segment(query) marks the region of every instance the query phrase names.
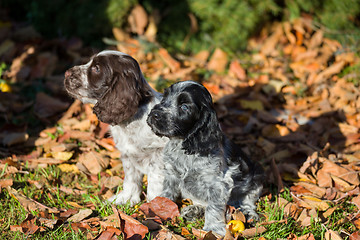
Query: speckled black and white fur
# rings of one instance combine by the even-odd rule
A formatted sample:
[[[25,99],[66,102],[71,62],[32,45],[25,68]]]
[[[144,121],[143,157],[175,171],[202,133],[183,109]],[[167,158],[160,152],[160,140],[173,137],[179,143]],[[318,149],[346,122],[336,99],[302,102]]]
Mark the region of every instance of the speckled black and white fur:
[[[163,98],[159,104],[155,105],[148,117],[147,122],[157,135],[171,138],[164,149],[165,174],[163,196],[173,200],[180,198],[190,198],[195,204],[183,210],[181,214],[189,214],[200,209],[199,205],[205,207],[205,221],[204,230],[217,232],[218,234],[225,235],[225,213],[227,204],[240,208],[249,219],[258,220],[255,203],[258,199],[262,190],[262,168],[247,158],[245,154],[224,135],[220,128],[209,92],[201,84],[191,81],[186,81],[173,84],[170,88],[166,89]]]
[[[110,130],[115,142],[116,146],[121,152],[121,158],[125,175],[122,191],[108,199],[109,202],[116,204],[124,204],[128,202],[133,205],[141,201],[140,196],[142,192],[143,178],[144,174],[148,176],[147,196],[147,200],[151,200],[162,193],[163,174],[163,162],[162,151],[168,139],[159,137],[154,134],[146,122],[147,116],[154,105],[160,102],[161,94],[152,89],[146,81],[141,71],[138,63],[135,59],[128,55],[118,51],[111,51],[107,50],[99,53],[92,57],[89,62],[83,65],[76,66],[66,71],[64,83],[65,88],[70,95],[80,100],[84,103],[89,103],[94,104],[93,111],[101,121],[110,124]]]

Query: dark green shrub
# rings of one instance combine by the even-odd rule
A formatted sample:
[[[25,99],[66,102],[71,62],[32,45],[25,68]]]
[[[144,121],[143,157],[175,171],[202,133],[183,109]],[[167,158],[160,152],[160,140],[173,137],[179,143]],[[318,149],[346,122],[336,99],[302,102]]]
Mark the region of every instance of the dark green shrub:
[[[86,43],[101,42],[102,38],[111,36],[111,30],[112,26],[126,28],[128,15],[135,4],[140,3],[149,14],[158,9],[160,19],[157,37],[158,42],[169,49],[175,51],[196,52],[201,49],[205,49],[213,47],[220,47],[226,50],[235,51],[244,49],[248,38],[257,33],[266,24],[276,20],[289,20],[299,17],[303,13],[307,13],[313,16],[318,27],[325,27],[325,33],[332,37],[342,40],[347,39],[353,40],[349,44],[358,44],[360,40],[360,25],[359,21],[360,13],[360,5],[359,0],[232,0],[189,0],[185,1],[161,0],[110,0],[106,1],[86,0],[74,0],[70,1],[62,0],[3,0],[0,6],[8,7],[14,16],[28,20],[43,34],[50,37],[65,36],[78,36],[84,39]],[[191,28],[189,13],[193,14],[196,18],[199,31],[190,34]]]

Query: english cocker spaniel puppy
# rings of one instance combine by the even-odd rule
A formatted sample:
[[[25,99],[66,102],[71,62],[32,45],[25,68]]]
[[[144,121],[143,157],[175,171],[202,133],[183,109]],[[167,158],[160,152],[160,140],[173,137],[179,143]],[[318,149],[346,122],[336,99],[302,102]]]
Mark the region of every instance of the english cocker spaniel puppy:
[[[155,133],[160,136],[167,136],[170,140],[164,148],[164,159],[165,169],[164,188],[161,196],[166,197],[174,201],[179,198],[191,198],[195,205],[189,207],[199,211],[198,205],[205,206],[205,221],[204,230],[217,232],[218,234],[225,235],[225,213],[227,204],[240,208],[248,218],[258,220],[255,203],[258,199],[262,190],[262,168],[247,158],[245,154],[224,135],[220,128],[209,92],[201,84],[191,81],[174,83],[170,88],[165,90],[163,98],[159,104],[155,105],[148,117],[147,122]],[[185,209],[187,213],[192,209]]]
[[[110,130],[117,147],[121,152],[121,158],[125,174],[125,178],[123,184],[123,190],[118,194],[111,197],[109,201],[116,204],[123,204],[129,201],[131,205],[138,204],[142,190],[143,177],[144,173],[148,176],[147,197],[149,201],[162,193],[163,173],[163,162],[162,152],[167,140],[154,134],[146,122],[147,116],[154,105],[160,102],[161,94],[152,89],[148,84],[145,79],[136,60],[129,55],[116,51],[103,51],[95,55],[87,64],[76,66],[66,71],[65,76],[64,84],[67,91],[71,96],[80,100],[84,103],[89,103],[94,104],[93,111],[97,116],[100,121],[110,124]]]

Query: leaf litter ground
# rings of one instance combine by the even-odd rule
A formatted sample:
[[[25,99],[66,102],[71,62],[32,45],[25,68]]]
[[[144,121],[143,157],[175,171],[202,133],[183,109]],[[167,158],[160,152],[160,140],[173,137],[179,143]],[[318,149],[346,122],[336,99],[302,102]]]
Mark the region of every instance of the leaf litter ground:
[[[249,40],[247,53],[231,57],[219,48],[212,52],[205,50],[191,56],[171,54],[164,48],[146,51],[151,43],[132,38],[118,29],[114,29],[114,36],[120,43],[112,48],[126,52],[138,60],[146,77],[154,88],[161,89],[178,80],[194,80],[202,82],[212,94],[221,125],[226,134],[254,159],[262,164],[266,172],[266,186],[257,208],[263,219],[254,227],[248,223],[241,212],[229,206],[228,221],[232,220],[245,222],[245,230],[241,232],[227,232],[225,239],[251,238],[262,239],[359,239],[360,217],[360,196],[359,181],[360,159],[360,127],[359,58],[357,54],[344,48],[336,41],[325,38],[323,30],[314,28],[311,19],[305,18],[294,21],[276,24],[262,32],[262,36]],[[109,126],[98,121],[90,106],[67,98],[63,88],[63,74],[67,68],[87,61],[96,50],[84,47],[80,39],[60,40],[43,40],[30,26],[25,29],[9,24],[3,24],[1,33],[4,40],[0,47],[1,61],[8,64],[8,68],[2,75],[7,87],[2,86],[0,109],[1,113],[0,146],[0,194],[1,198],[0,229],[2,238],[26,238],[127,239],[155,238],[160,239],[217,239],[217,235],[200,231],[204,221],[184,222],[179,216],[179,208],[191,202],[187,201],[176,203],[158,197],[150,203],[140,203],[134,207],[108,205],[103,202],[114,193],[121,190],[123,175],[120,152],[115,148],[113,139],[107,132]]]

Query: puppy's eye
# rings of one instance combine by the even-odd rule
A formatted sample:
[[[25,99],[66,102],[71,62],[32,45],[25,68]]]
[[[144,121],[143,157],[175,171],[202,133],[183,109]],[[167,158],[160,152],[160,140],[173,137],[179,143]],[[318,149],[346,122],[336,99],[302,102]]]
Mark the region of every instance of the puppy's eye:
[[[100,73],[100,69],[99,65],[94,65],[96,66],[92,66],[91,69],[93,73],[98,73],[96,74]]]
[[[185,112],[189,110],[189,107],[185,104],[183,104],[180,106],[181,110]]]

